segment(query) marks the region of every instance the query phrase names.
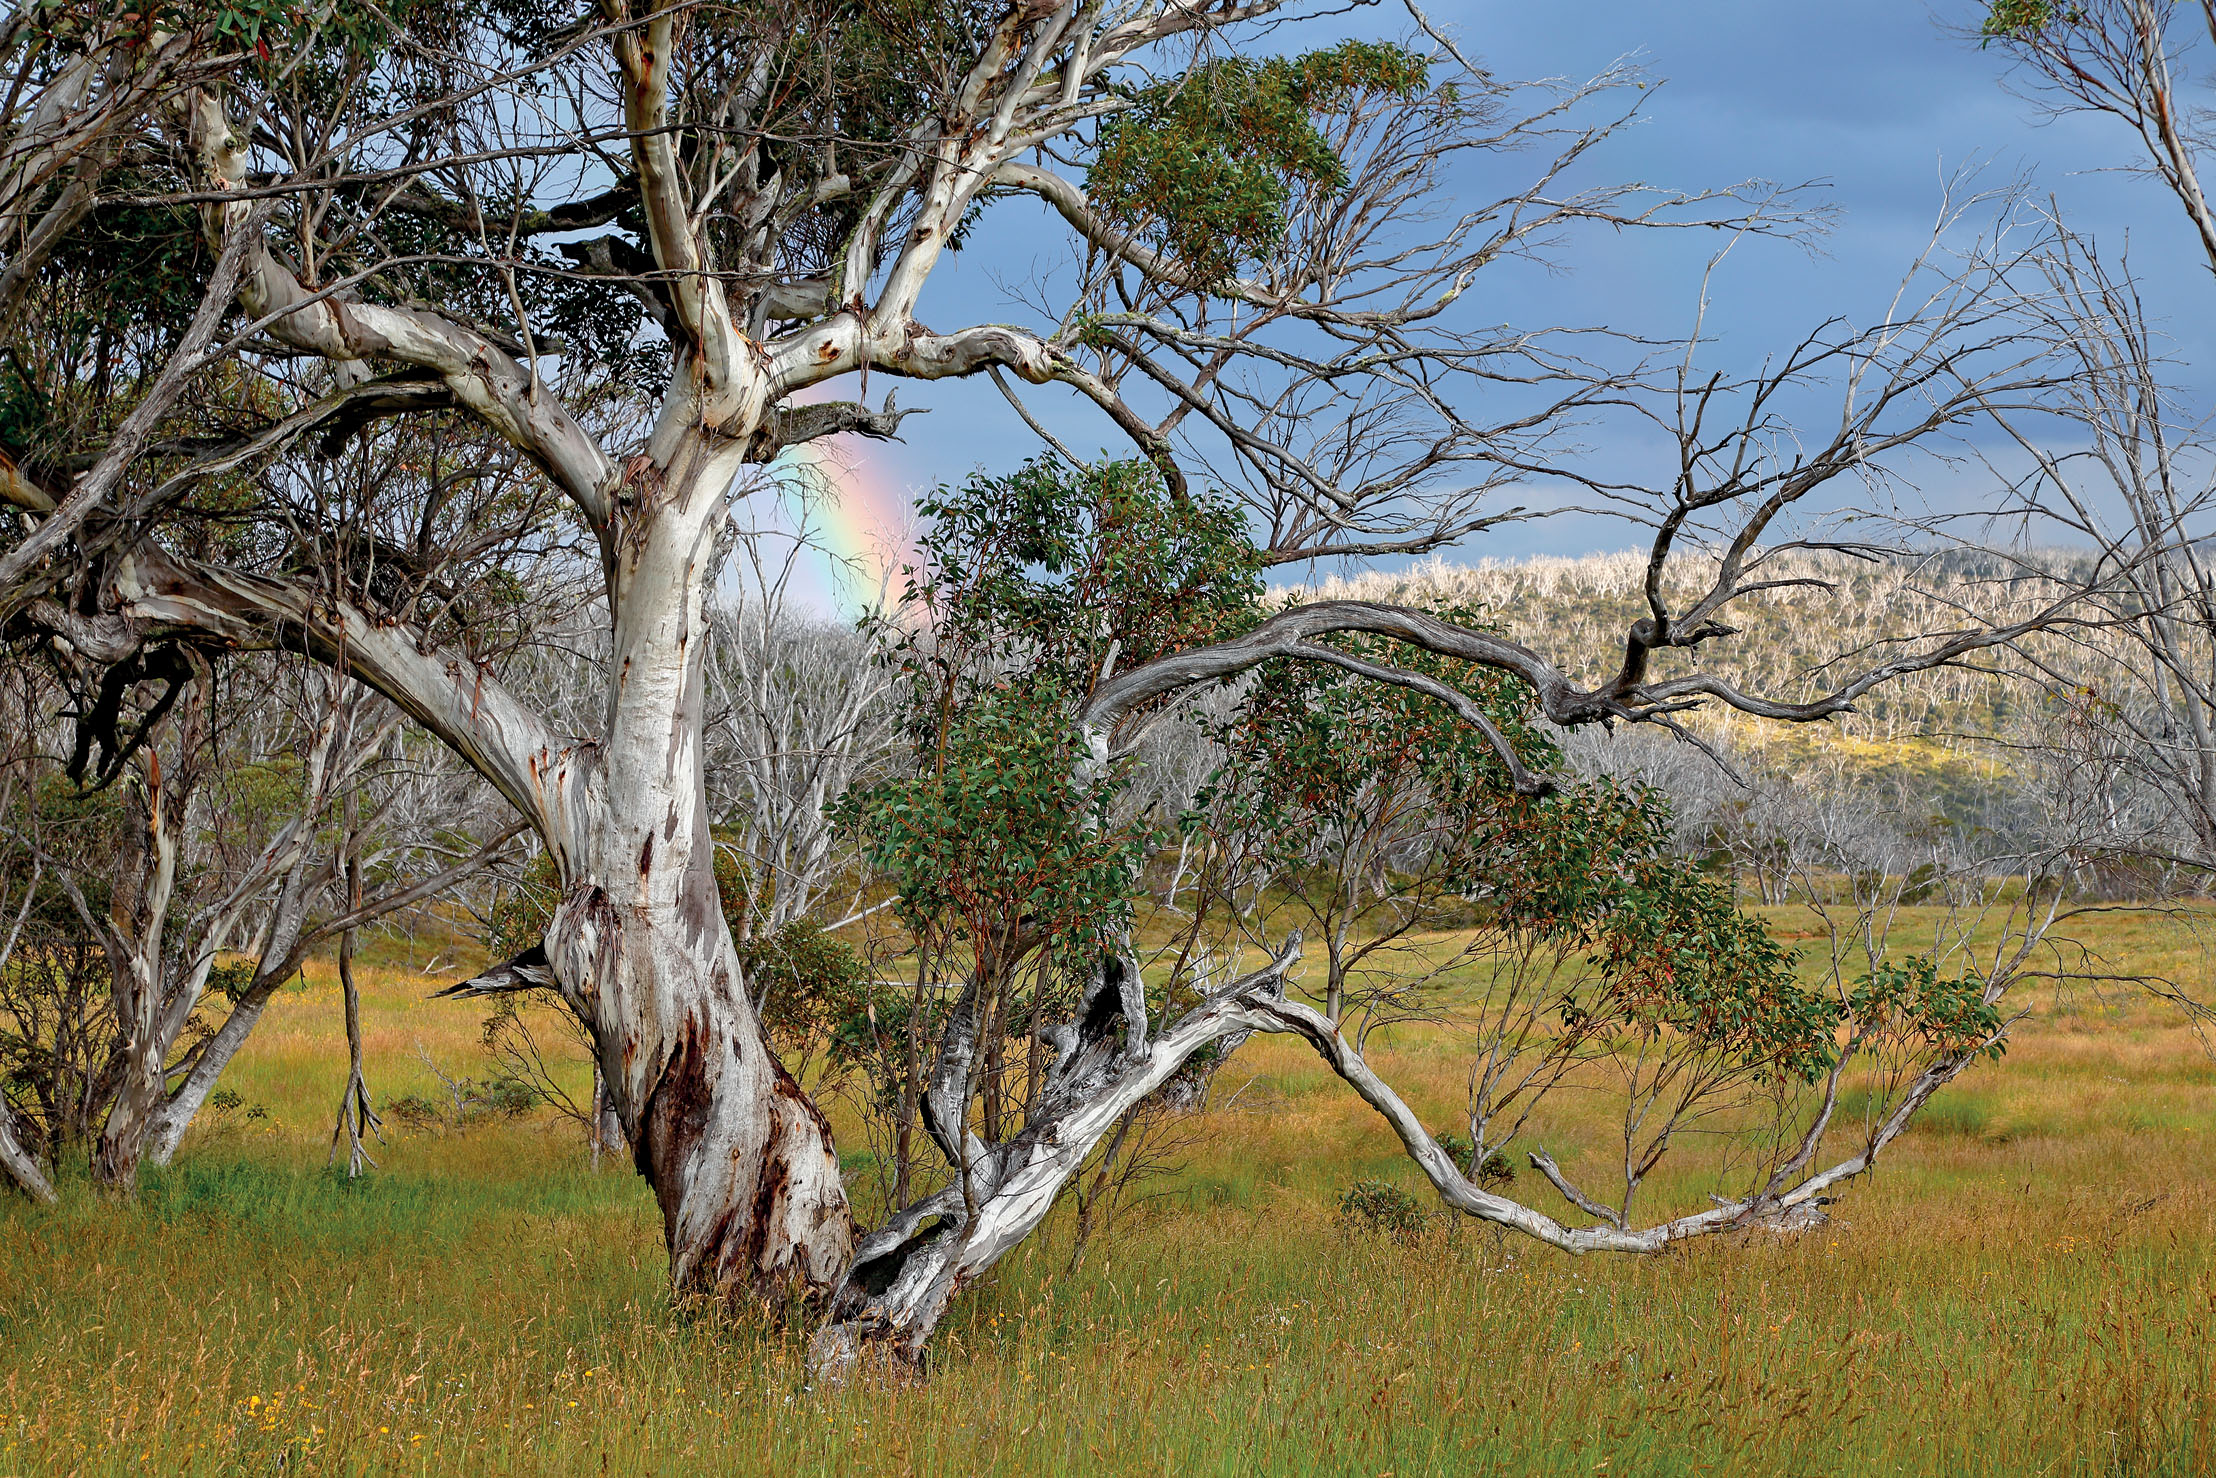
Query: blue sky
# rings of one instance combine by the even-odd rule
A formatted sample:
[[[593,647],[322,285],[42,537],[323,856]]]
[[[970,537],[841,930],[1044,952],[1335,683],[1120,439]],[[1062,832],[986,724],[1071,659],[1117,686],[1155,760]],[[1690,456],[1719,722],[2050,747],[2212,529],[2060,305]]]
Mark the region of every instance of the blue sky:
[[[1831,311],[1866,318],[1880,307],[1929,229],[1946,174],[1981,161],[1993,182],[2024,172],[2111,255],[2128,246],[2187,389],[2202,390],[2215,290],[2179,211],[2157,184],[2118,172],[2133,156],[2119,127],[2102,119],[2050,119],[2004,85],[2004,57],[1948,30],[1975,23],[1973,2],[1814,4],[1801,0],[1594,0],[1550,5],[1433,1],[1425,7],[1475,61],[1504,77],[1584,77],[1633,56],[1658,80],[1642,121],[1597,155],[1586,179],[1614,178],[1691,191],[1751,179],[1814,183],[1837,219],[1814,247],[1757,240],[1738,247],[1715,282],[1709,325],[1720,334],[1712,363],[1745,366]],[[1487,316],[1515,324],[1580,323],[1669,336],[1689,328],[1711,237],[1593,234],[1568,243],[1549,272],[1512,268],[1488,283]],[[904,444],[857,448],[864,478],[892,496],[976,469],[1009,467],[1038,446],[986,381],[900,388],[901,403],[932,409],[906,423]],[[926,294],[921,316],[934,327],[1015,317],[1002,285],[1033,272],[1051,272],[1067,255],[1060,227],[1008,205],[988,220],[989,241],[949,261]],[[1451,551],[1455,559],[1618,549],[1638,543],[1637,529],[1599,518],[1571,518],[1512,527]],[[1039,391],[1033,406],[1080,453],[1123,448],[1113,429],[1089,407]],[[1341,23],[1368,34],[1407,35],[1404,10],[1386,0]]]

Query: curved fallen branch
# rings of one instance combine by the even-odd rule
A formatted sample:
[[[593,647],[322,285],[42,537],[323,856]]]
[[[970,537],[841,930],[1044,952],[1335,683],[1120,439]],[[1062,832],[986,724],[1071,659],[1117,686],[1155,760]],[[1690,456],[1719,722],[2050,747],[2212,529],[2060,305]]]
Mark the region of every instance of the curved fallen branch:
[[[1920,1074],[1859,1152],[1818,1173],[1794,1179],[1820,1141],[1836,1103],[1831,1091],[1795,1155],[1773,1171],[1762,1189],[1749,1197],[1722,1201],[1710,1210],[1635,1229],[1567,1185],[1543,1151],[1534,1152],[1529,1159],[1571,1201],[1600,1219],[1593,1225],[1572,1227],[1521,1203],[1485,1190],[1466,1178],[1411,1108],[1322,1013],[1281,997],[1251,997],[1244,1003],[1248,1024],[1255,1031],[1299,1036],[1389,1124],[1442,1199],[1457,1211],[1521,1232],[1567,1253],[1609,1252],[1652,1253],[1689,1238],[1790,1222],[1796,1209],[1821,1205],[1825,1191],[1866,1172],[1932,1095],[1972,1064],[1994,1042],[1991,1038],[1934,1062]]]

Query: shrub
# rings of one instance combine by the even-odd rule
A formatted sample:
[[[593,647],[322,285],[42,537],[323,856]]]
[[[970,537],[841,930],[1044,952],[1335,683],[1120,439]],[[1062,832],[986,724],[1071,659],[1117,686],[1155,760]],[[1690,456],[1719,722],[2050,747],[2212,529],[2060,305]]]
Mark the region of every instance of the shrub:
[[[444,1127],[447,1117],[439,1105],[426,1096],[417,1094],[404,1094],[390,1097],[383,1107],[383,1117],[418,1130]]]
[[[1470,1139],[1462,1135],[1450,1133],[1439,1138],[1438,1142],[1461,1173],[1478,1185],[1490,1188],[1504,1187],[1513,1183],[1516,1176],[1515,1166],[1503,1150],[1495,1149],[1485,1154],[1482,1164],[1473,1165],[1475,1147]]]
[[[1339,1197],[1339,1218],[1341,1225],[1351,1232],[1370,1235],[1387,1235],[1404,1242],[1411,1241],[1421,1234],[1429,1219],[1429,1214],[1416,1196],[1388,1182],[1363,1179],[1346,1190]]]
[[[519,1076],[503,1074],[491,1079],[478,1090],[474,1100],[486,1113],[508,1118],[518,1117],[531,1111],[542,1102],[542,1094],[534,1084]]]
[[[531,1112],[545,1101],[542,1090],[524,1077],[503,1072],[481,1083],[471,1078],[442,1078],[443,1095],[402,1094],[389,1099],[382,1110],[387,1117],[416,1129],[466,1129],[491,1118],[516,1118]]]

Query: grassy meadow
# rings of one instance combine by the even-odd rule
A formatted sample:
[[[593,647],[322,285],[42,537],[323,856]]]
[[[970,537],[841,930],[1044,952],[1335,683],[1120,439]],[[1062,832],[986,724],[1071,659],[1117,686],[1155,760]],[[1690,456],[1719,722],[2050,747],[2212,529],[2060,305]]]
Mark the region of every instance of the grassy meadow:
[[[1445,1219],[1410,1243],[1352,1231],[1337,1218],[1338,1192],[1363,1177],[1422,1187],[1379,1120],[1289,1041],[1251,1041],[1226,1066],[1172,1176],[1069,1270],[1065,1217],[956,1305],[922,1386],[808,1389],[797,1336],[670,1306],[652,1197],[623,1162],[592,1172],[577,1128],[545,1113],[462,1128],[390,1125],[380,1169],[354,1185],[324,1169],[344,1061],[336,986],[326,963],[280,997],[228,1082],[243,1102],[202,1129],[129,1208],[70,1183],[58,1210],[0,1203],[0,1475],[99,1473],[1040,1473],[2105,1473],[2216,1473],[2216,1064],[2176,1012],[2131,994],[2045,996],[2004,1062],[1979,1065],[1815,1232],[1705,1240],[1651,1259],[1573,1258]],[[484,1075],[479,1007],[423,999],[455,970],[386,940],[363,975],[371,1084],[379,1099],[439,1091],[425,1055],[451,1076]],[[1373,1060],[1440,1126],[1452,1125],[1467,1067],[1443,1033],[1409,1027],[1373,1049]],[[2184,969],[2159,925],[2114,918],[2104,945],[2151,968]],[[1576,1131],[1574,1098],[1553,1130]]]

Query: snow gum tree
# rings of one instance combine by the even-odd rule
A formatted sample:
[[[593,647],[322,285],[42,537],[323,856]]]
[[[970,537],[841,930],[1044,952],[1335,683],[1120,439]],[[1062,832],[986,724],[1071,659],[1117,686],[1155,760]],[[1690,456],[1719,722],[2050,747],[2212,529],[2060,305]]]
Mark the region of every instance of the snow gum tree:
[[[710,593],[732,504],[782,450],[819,437],[897,433],[892,381],[976,379],[1043,428],[1025,396],[1070,396],[1130,442],[1178,520],[1232,488],[1254,567],[1434,549],[1550,499],[1613,498],[1653,531],[1647,612],[1589,685],[1556,658],[1440,614],[1342,600],[1105,642],[1095,667],[964,715],[965,743],[1022,731],[1036,781],[1091,795],[1152,718],[1182,695],[1287,660],[1427,694],[1473,726],[1518,795],[1549,788],[1480,701],[1397,657],[1414,650],[1513,679],[1552,723],[1661,722],[1699,702],[1818,721],[1894,674],[1961,660],[2012,634],[1975,623],[1883,652],[1813,695],[1753,695],[1685,660],[1766,577],[1764,550],[1802,508],[1885,479],[1921,443],[2042,386],[2047,342],[2023,329],[2013,282],[2026,247],[2003,230],[1957,256],[1936,245],[1867,321],[1830,320],[1745,378],[1597,333],[1494,324],[1485,273],[1572,228],[1794,230],[1792,203],[1755,188],[1689,196],[1582,180],[1638,94],[1624,71],[1575,87],[1511,85],[1477,69],[1412,7],[1408,39],[1304,44],[1301,8],[1271,0],[929,0],[267,5],[219,4],[148,11],[146,47],[186,34],[201,65],[130,137],[87,220],[164,241],[169,313],[117,341],[130,388],[68,455],[16,459],[0,610],[11,631],[119,666],[150,647],[285,649],[345,670],[473,765],[544,841],[559,891],[542,939],[481,983],[553,987],[587,1026],[610,1103],[662,1208],[674,1285],[714,1297],[828,1300],[827,1359],[880,1339],[913,1353],[952,1294],[1039,1222],[1085,1146],[1233,1020],[1278,1029],[1294,948],[1152,1025],[1136,970],[1113,952],[1091,963],[1072,1019],[1040,1024],[1053,1053],[1021,1133],[988,1146],[965,1130],[976,1026],[1032,932],[1068,933],[1056,913],[982,929],[1006,900],[958,897],[975,966],[921,1095],[953,1181],[858,1241],[826,1118],[770,1048],[719,900],[703,765]],[[471,600],[562,576],[565,553],[595,584],[606,658],[592,718],[563,724],[479,642]],[[1066,234],[1070,256],[1022,322],[949,323],[930,292],[949,251],[1035,250],[1010,224],[1027,210]],[[311,466],[390,418],[432,421],[470,457],[396,466],[371,500],[298,498]],[[1674,448],[1651,484],[1579,465],[1571,428],[1615,415],[1640,419]],[[1033,869],[1057,890],[1113,874],[1114,818],[1082,815]],[[84,44],[64,4],[9,33],[26,76],[47,78]],[[244,490],[225,517],[285,538],[195,539],[194,498],[216,481]],[[1674,551],[1691,539],[1724,551],[1711,580],[1674,580]],[[131,304],[146,288],[80,254],[77,279]],[[1470,204],[1448,190],[1465,166],[1523,173]],[[37,389],[49,407],[78,403],[88,371],[72,362]],[[1788,436],[1787,408],[1827,396],[1823,435]],[[459,561],[470,583],[433,587],[420,572]],[[1325,1023],[1318,1046],[1370,1090]],[[520,532],[486,545],[478,521]]]
[[[1385,1117],[1451,1208],[1573,1250],[1650,1251],[1687,1236],[1821,1219],[1822,1192],[1866,1169],[1929,1096],[2004,1040],[1997,1008],[2039,932],[2018,920],[1990,970],[1922,954],[1814,985],[1725,888],[1671,851],[1668,810],[1653,791],[1541,779],[1562,760],[1528,685],[1490,665],[1365,632],[1328,632],[1242,683],[1211,730],[1215,768],[1179,816],[1149,808],[1144,730],[1187,722],[1174,701],[1154,700],[1101,762],[1078,744],[1123,652],[1140,666],[1233,645],[1281,616],[1253,578],[1263,562],[1228,501],[1171,498],[1153,468],[1137,462],[1076,472],[1045,463],[938,492],[891,650],[904,671],[912,755],[907,770],[848,793],[840,809],[885,880],[917,957],[914,992],[846,1025],[852,1036],[904,1035],[892,1215],[860,1245],[818,1350],[844,1359],[874,1338],[916,1355],[951,1295],[1018,1244],[1119,1126],[1257,1031],[1301,1036]],[[1372,1031],[1416,1018],[1452,1026],[1475,1046],[1465,1132],[1434,1133],[1365,1060]],[[1623,1105],[1620,1188],[1605,1200],[1576,1184],[1531,1132],[1554,1090],[1568,1086]],[[1712,1208],[1640,1225],[1633,1203],[1679,1141],[1720,1135],[1734,1145]],[[1174,831],[1193,867],[1187,910],[1151,908],[1145,859],[1166,855]],[[1588,1226],[1568,1225],[1506,1190],[1511,1146]],[[1845,1084],[1871,1120],[1848,1156],[1819,1165]],[[1321,980],[1287,981],[1306,931],[1326,964]],[[911,1119],[937,1148],[943,1172],[906,1160]]]

